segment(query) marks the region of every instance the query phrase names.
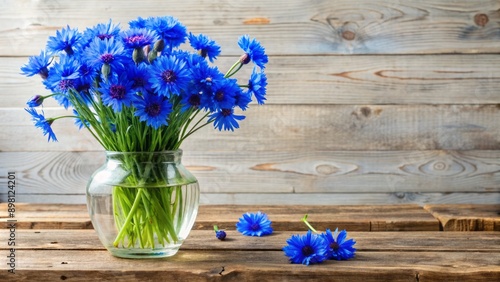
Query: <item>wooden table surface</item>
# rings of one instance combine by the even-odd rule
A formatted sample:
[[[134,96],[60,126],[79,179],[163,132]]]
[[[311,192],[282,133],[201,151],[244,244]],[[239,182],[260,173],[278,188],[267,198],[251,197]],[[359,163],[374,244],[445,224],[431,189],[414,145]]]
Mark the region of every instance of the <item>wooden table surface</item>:
[[[62,205],[16,204],[15,218],[9,218],[6,204],[0,204],[0,237],[4,241],[0,245],[0,281],[58,281],[62,280],[77,281],[107,280],[134,281],[351,281],[500,281],[500,205],[430,205],[422,207],[414,205],[362,206],[201,206],[195,227],[177,255],[171,258],[139,260],[124,259],[113,257],[103,248],[93,229],[84,205]],[[349,237],[356,239],[356,257],[348,261],[327,261],[321,264],[308,266],[291,264],[281,249],[292,234],[304,233],[307,229],[300,220],[305,213],[309,214],[309,221],[319,230],[340,228],[347,230]],[[259,210],[267,213],[276,231],[271,235],[263,237],[245,237],[237,232],[234,225],[244,212],[255,212]],[[9,272],[8,257],[11,252],[7,239],[15,237],[15,274]],[[212,229],[213,223],[227,231],[227,241],[217,240]],[[17,225],[13,234],[9,227],[13,219]]]

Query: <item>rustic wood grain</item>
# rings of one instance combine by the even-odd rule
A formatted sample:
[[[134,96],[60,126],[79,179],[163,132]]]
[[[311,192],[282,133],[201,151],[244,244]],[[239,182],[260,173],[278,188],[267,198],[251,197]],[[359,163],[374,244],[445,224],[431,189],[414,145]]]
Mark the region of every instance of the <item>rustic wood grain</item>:
[[[38,54],[54,31],[68,24],[81,29],[112,18],[126,27],[128,20],[141,16],[172,15],[178,17],[193,33],[204,32],[222,46],[221,69],[227,68],[242,52],[236,43],[238,36],[247,33],[261,41],[270,57],[268,68],[268,105],[249,109],[239,131],[218,133],[207,127],[185,142],[184,150],[193,154],[188,164],[199,177],[202,189],[201,202],[208,204],[232,203],[237,204],[316,204],[471,203],[500,204],[499,182],[500,114],[499,102],[500,4],[497,0],[459,1],[438,0],[424,1],[371,0],[267,1],[170,1],[167,8],[161,0],[135,1],[48,1],[5,0],[0,5],[0,185],[4,185],[6,171],[18,171],[17,195],[19,201],[84,203],[85,184],[89,175],[100,163],[103,157],[94,152],[84,155],[75,152],[102,150],[88,133],[78,132],[70,120],[54,123],[54,129],[60,142],[48,145],[40,131],[34,127],[23,109],[25,101],[32,95],[46,93],[38,78],[27,79],[19,74],[19,69],[27,60],[27,56]],[[52,102],[44,106],[48,114],[67,114]],[[7,195],[0,190],[0,201],[7,201]]]
[[[241,122],[240,128],[234,132],[220,132],[209,126],[198,131],[183,143],[183,148],[187,151],[196,150],[227,151],[271,151],[278,150],[297,151],[368,150],[497,150],[500,145],[500,123],[496,122],[500,117],[500,109],[495,105],[439,105],[435,106],[415,105],[374,105],[267,105],[252,108],[245,111],[247,119]],[[0,120],[4,120],[4,126],[0,127],[0,143],[3,151],[47,151],[67,150],[72,151],[101,150],[100,146],[89,133],[83,130],[79,132],[71,119],[58,120],[51,125],[60,142],[48,144],[40,129],[34,127],[29,115],[21,109],[0,109]],[[45,115],[49,117],[67,115],[67,110],[56,108],[45,108]],[[17,140],[40,140],[37,142],[31,142],[28,148],[24,142],[12,142],[14,132]]]
[[[478,232],[468,236],[458,232],[429,232],[425,231],[417,232],[359,232],[347,230],[348,234],[348,239],[352,238],[356,242],[355,247],[358,252],[373,251],[389,251],[422,252],[427,251],[454,252],[459,250],[463,252],[474,252],[485,253],[500,252],[500,238],[498,232]],[[276,231],[271,235],[257,238],[245,236],[235,230],[226,230],[227,235],[226,240],[220,241],[215,238],[213,230],[192,230],[186,240],[181,247],[181,250],[270,250],[279,251],[285,245],[287,239],[296,234],[302,234],[304,230],[290,231]],[[22,243],[15,247],[19,250],[105,250],[95,231],[90,229],[66,229],[62,230],[48,229],[17,229],[15,239]],[[0,236],[7,239],[10,230],[0,230]],[[7,244],[0,245],[0,250],[6,250],[10,248]]]
[[[496,192],[492,193],[449,193],[451,192],[441,193],[437,192],[433,193],[408,192],[402,193],[398,192],[390,193],[284,193],[233,193],[201,193],[200,198],[200,204],[261,204],[302,205],[306,204],[313,205],[369,205],[392,204],[407,204],[409,203],[423,205],[431,203],[441,204],[445,203],[468,204],[498,204],[500,201],[500,194]],[[52,193],[40,195],[29,192],[26,194],[21,194],[17,199],[24,202],[49,204],[60,203],[82,204],[86,202],[85,194],[58,194]],[[7,194],[0,193],[0,202],[7,202]]]
[[[206,251],[182,250],[175,256],[167,259],[151,260],[131,260],[115,258],[105,251],[29,250],[20,250],[15,253],[21,258],[16,269],[16,279],[25,280],[61,280],[86,281],[90,279],[151,280],[220,281],[304,281],[327,281],[331,280],[352,281],[378,281],[382,280],[399,281],[433,281],[445,279],[452,280],[481,281],[494,281],[500,279],[500,269],[497,264],[500,257],[500,253],[490,253],[487,257],[484,253],[464,252],[409,252],[359,252],[354,260],[341,262],[328,261],[318,265],[308,266],[289,264],[282,251],[226,251],[222,252]],[[13,277],[7,271],[7,265],[1,265],[0,279],[6,280]],[[6,252],[2,251],[0,255],[4,256]]]
[[[457,205],[453,204],[445,205],[434,205],[430,204],[423,207],[433,215],[433,216],[439,220],[444,231],[500,231],[500,205]]]
[[[134,1],[99,1],[95,0],[79,1],[30,1],[4,0],[0,20],[0,55],[5,56],[38,54],[40,48],[55,31],[69,24],[80,29],[106,21],[110,18],[126,27],[128,21],[138,16],[172,15],[179,18],[193,32],[210,34],[223,48],[224,52],[233,55],[240,53],[236,41],[241,34],[248,33],[260,39],[271,55],[296,54],[321,54],[344,53],[350,54],[461,53],[497,53],[500,25],[498,11],[500,4],[494,0],[472,2],[465,0],[456,1],[438,0],[422,2],[402,2],[396,0],[360,1],[339,0],[334,2],[323,0],[312,3],[296,0],[288,1],[242,1],[230,4],[223,1],[212,2],[200,5],[199,1],[170,1],[167,9],[159,9],[164,5],[164,1],[144,1],[139,5]]]
[[[202,193],[329,193],[346,193],[351,192],[374,193],[389,192],[398,193],[415,192],[434,192],[438,189],[442,192],[498,192],[500,188],[495,184],[500,182],[500,153],[496,151],[339,151],[325,152],[256,152],[250,155],[245,152],[230,152],[184,151],[183,162],[199,180]],[[28,193],[45,194],[84,194],[86,185],[92,173],[105,162],[105,152],[0,152],[0,158],[9,162],[0,162],[0,171],[15,171],[18,182],[18,196],[22,198]]]
[[[217,225],[221,228],[235,230],[235,225],[244,213],[261,211],[267,213],[275,230],[308,230],[301,218],[306,214],[310,214],[309,220],[317,229],[336,228],[357,231],[435,231],[439,230],[439,224],[437,220],[417,205],[356,206],[309,206],[277,207],[262,205],[236,205],[232,206],[224,205],[201,205],[193,229],[213,230],[213,226]],[[83,229],[92,227],[85,205],[77,205],[80,209],[68,210],[65,205],[37,205],[17,204],[15,218],[17,228],[26,229]],[[3,227],[7,227],[12,219],[7,212],[6,204],[2,203],[0,207],[0,223]],[[29,206],[28,210],[23,210]]]
[[[473,54],[475,55],[452,55],[352,56],[272,56],[265,72],[269,82],[267,89],[267,104],[430,104],[494,104],[499,101],[500,75],[500,57],[496,55]],[[3,100],[0,108],[22,108],[30,97],[36,94],[49,94],[42,84],[39,77],[26,78],[20,74],[20,67],[27,63],[28,57],[0,57],[0,96]],[[227,70],[237,58],[231,57],[220,57],[216,63],[222,72]],[[242,70],[238,77],[245,81],[251,68],[247,67]],[[57,106],[55,99],[48,99],[45,103],[46,107]]]

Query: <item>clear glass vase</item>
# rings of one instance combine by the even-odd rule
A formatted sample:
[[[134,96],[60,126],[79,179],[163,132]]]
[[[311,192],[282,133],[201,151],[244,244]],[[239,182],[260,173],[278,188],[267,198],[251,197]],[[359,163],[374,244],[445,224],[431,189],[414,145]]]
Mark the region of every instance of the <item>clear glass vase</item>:
[[[183,242],[187,237],[195,221],[197,215],[199,202],[199,186],[197,180],[181,163],[182,150],[175,151],[151,152],[106,152],[106,163],[94,173],[87,185],[87,206],[93,226],[97,233],[101,242],[114,256],[129,258],[150,258],[167,257],[175,255]]]

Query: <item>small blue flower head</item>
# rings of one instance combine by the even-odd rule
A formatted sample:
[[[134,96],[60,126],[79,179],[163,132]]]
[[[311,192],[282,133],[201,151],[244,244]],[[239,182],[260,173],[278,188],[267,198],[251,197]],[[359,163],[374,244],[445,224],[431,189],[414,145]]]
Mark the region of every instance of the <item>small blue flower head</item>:
[[[136,28],[124,31],[121,34],[123,42],[126,48],[134,49],[143,47],[151,44],[157,40],[158,38],[155,32],[150,30],[144,29],[134,29]]]
[[[43,101],[45,97],[44,97],[40,95],[35,95],[26,103],[28,107],[33,108],[33,107],[37,107],[41,105],[42,105]]]
[[[46,53],[42,51],[39,56],[33,56],[29,58],[28,64],[24,65],[21,69],[22,73],[23,74],[29,77],[38,74],[43,78],[41,79],[45,79],[48,77],[49,73],[48,66],[49,66],[51,62],[50,57]]]
[[[98,70],[102,69],[103,65],[109,66],[110,70],[120,70],[124,69],[124,65],[127,61],[125,50],[123,44],[121,40],[117,40],[113,37],[108,39],[106,38],[102,40],[98,38],[94,39],[85,50],[84,57],[88,65]],[[104,76],[106,76],[110,73],[104,73]]]
[[[271,226],[271,222],[268,218],[266,214],[259,211],[256,213],[246,213],[241,217],[236,225],[237,230],[244,235],[249,236],[262,236],[272,234],[273,230]]]
[[[130,107],[134,98],[134,93],[131,87],[133,83],[126,78],[126,73],[122,73],[121,77],[115,76],[111,76],[111,78],[104,82],[99,89],[102,94],[101,98],[104,105],[111,107],[115,112],[121,112],[123,107]]]
[[[209,61],[213,62],[220,53],[221,51],[220,46],[217,45],[215,41],[212,40],[208,37],[202,34],[196,36],[191,33],[190,33],[188,37],[190,42],[190,44],[194,49],[198,51],[200,55],[204,58],[208,57]]]
[[[141,93],[145,93],[151,89],[150,85],[148,81],[150,77],[150,70],[149,72],[150,65],[144,64],[140,64],[138,65],[134,64],[128,67],[127,68],[127,76],[129,80],[133,82],[132,87],[135,91]]]
[[[225,240],[226,236],[226,232],[222,230],[218,230],[214,232],[216,232],[216,238],[220,240]]]
[[[260,43],[260,42],[255,39],[250,39],[249,35],[244,35],[239,38],[238,44],[245,53],[240,59],[240,63],[247,64],[252,61],[258,66],[263,70],[268,62],[268,57],[265,53],[265,49]]]
[[[186,27],[179,22],[175,17],[169,16],[162,17],[152,17],[148,18],[145,22],[145,27],[153,30],[158,34],[160,38],[164,40],[165,44],[169,47],[169,52],[173,48],[177,47],[185,42],[187,34]]]
[[[214,119],[214,128],[218,128],[220,132],[222,130],[226,131],[230,131],[228,130],[234,131],[235,128],[239,128],[238,120],[242,120],[246,117],[245,116],[239,115],[235,115],[233,109],[222,109],[214,113],[209,116],[210,119]]]
[[[47,45],[47,51],[54,54],[63,51],[68,55],[73,55],[78,48],[78,44],[82,37],[81,33],[79,33],[77,29],[72,29],[68,26],[61,30],[56,32],[56,36],[50,36]]]
[[[265,74],[261,69],[259,72],[255,66],[254,68],[250,78],[248,86],[248,92],[254,95],[258,103],[258,104],[262,105],[266,99],[265,95],[266,95],[267,78]]]
[[[134,102],[134,106],[136,109],[135,115],[138,116],[141,121],[145,121],[147,125],[148,125],[156,129],[164,125],[168,125],[168,117],[172,110],[172,106],[168,100],[168,99],[163,96],[158,95],[148,92],[150,93],[146,93],[141,97],[137,97]]]
[[[162,56],[157,58],[152,65],[149,81],[154,89],[161,95],[169,98],[173,95],[178,96],[181,92],[187,86],[190,81],[190,72],[185,67],[185,62],[179,60],[174,56]]]
[[[82,45],[82,49],[88,46],[93,40],[97,38],[101,40],[113,38],[117,38],[119,36],[120,30],[119,26],[114,24],[109,19],[108,23],[100,23],[91,28],[87,28],[83,34]]]
[[[42,110],[42,113],[38,113],[35,108],[27,108],[29,109],[24,109],[32,116],[32,120],[35,122],[35,127],[42,129],[43,133],[44,136],[48,134],[48,141],[52,141],[56,142],[57,140],[56,136],[51,127],[52,122],[53,123],[54,119],[48,118],[50,119],[46,119]]]
[[[327,255],[328,259],[347,260],[354,257],[356,249],[354,247],[355,241],[352,239],[346,240],[347,234],[346,230],[343,230],[339,233],[337,228],[332,236],[330,229],[326,229],[326,232],[321,234],[321,235],[327,244],[328,248],[328,252]]]
[[[286,256],[288,256],[291,263],[302,264],[306,265],[323,262],[326,258],[327,252],[327,246],[322,236],[313,233],[309,230],[305,235],[292,235],[287,241],[287,246],[283,247],[283,250]]]

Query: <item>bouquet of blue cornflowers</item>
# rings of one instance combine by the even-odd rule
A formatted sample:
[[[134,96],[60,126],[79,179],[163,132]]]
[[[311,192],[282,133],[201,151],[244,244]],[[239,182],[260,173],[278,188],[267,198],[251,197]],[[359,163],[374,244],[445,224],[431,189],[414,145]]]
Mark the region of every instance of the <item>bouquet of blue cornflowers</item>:
[[[213,64],[222,49],[215,42],[203,34],[197,35],[187,32],[186,27],[172,16],[159,17],[140,18],[130,21],[128,29],[123,30],[111,21],[97,25],[82,32],[68,26],[57,31],[56,35],[49,38],[46,49],[37,56],[30,57],[28,63],[20,69],[25,76],[41,75],[45,88],[51,92],[47,95],[36,95],[29,100],[26,111],[31,115],[36,127],[41,129],[50,141],[58,141],[51,125],[60,118],[73,118],[77,127],[87,129],[106,151],[127,152],[157,152],[178,150],[185,139],[200,129],[210,124],[219,130],[233,130],[239,127],[239,121],[244,120],[244,115],[236,114],[235,110],[246,110],[254,98],[258,104],[265,104],[267,80],[264,70],[268,60],[265,50],[258,41],[246,35],[240,37],[238,43],[244,53],[224,74]],[[63,107],[70,110],[72,114],[47,118],[42,110],[37,109],[49,97],[53,98]],[[251,62],[254,66],[250,78],[242,84],[232,77],[245,65]],[[133,202],[137,194],[126,192],[117,188],[113,196],[124,202]],[[131,182],[145,182],[145,171],[136,171]],[[194,50],[190,52],[180,46],[187,41]],[[148,177],[155,177],[156,172],[148,172]],[[150,200],[156,196],[147,195]],[[116,245],[121,241],[117,238]]]

